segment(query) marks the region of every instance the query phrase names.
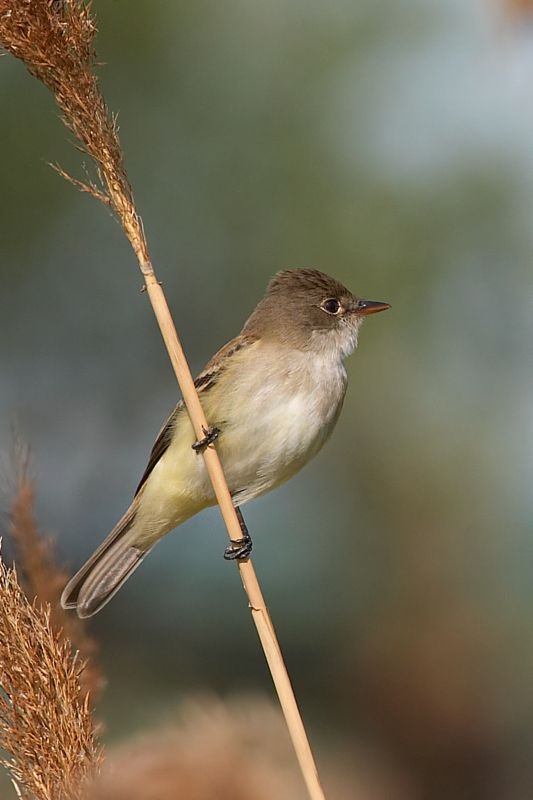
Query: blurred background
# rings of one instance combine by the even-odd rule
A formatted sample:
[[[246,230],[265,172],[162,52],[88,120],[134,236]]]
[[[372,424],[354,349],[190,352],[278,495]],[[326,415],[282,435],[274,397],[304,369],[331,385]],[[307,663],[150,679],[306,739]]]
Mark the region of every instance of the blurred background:
[[[331,798],[496,800],[530,798],[533,785],[533,538],[532,534],[533,394],[533,16],[528,2],[462,2],[442,0],[235,3],[95,1],[101,81],[110,108],[118,112],[126,161],[154,259],[194,373],[241,327],[275,270],[310,265],[331,273],[362,296],[389,301],[393,309],[365,323],[357,353],[348,361],[349,391],[337,431],[320,456],[288,485],[246,507],[258,570]],[[159,427],[178,398],[177,387],[132,255],[119,227],[105,209],[61,180],[47,165],[50,160],[83,177],[80,161],[45,89],[9,56],[0,61],[2,107],[0,225],[0,446],[7,476],[13,427],[31,444],[38,491],[38,520],[56,537],[61,557],[73,572],[101,541],[128,505]],[[109,683],[100,709],[109,742],[152,726],[195,694],[209,691],[224,699],[248,691],[271,697],[271,685],[235,569],[221,560],[226,533],[215,508],[168,537],[92,625]],[[300,798],[299,788],[277,794],[280,800]]]

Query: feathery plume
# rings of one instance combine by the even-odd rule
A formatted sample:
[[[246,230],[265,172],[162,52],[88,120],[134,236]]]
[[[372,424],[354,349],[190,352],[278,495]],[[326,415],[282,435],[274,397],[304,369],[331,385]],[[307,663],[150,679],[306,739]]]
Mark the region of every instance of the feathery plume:
[[[60,167],[55,165],[57,171],[81,190],[89,193],[114,210],[135,250],[139,248],[148,261],[147,251],[141,224],[134,206],[133,195],[125,170],[116,117],[109,113],[100,90],[95,70],[96,56],[94,45],[96,26],[91,14],[90,5],[76,0],[0,0],[0,46],[24,63],[31,74],[49,88],[62,112],[63,122],[79,141],[82,150],[92,158],[97,170],[97,183],[73,178]]]
[[[19,797],[25,800],[77,800],[82,797],[88,782],[97,772],[100,760],[95,730],[86,694],[80,684],[80,664],[68,641],[52,628],[49,608],[30,603],[20,587],[15,570],[8,568],[0,559],[0,749],[6,753],[0,757],[0,762],[8,771]]]
[[[99,698],[104,686],[104,679],[96,661],[97,643],[88,633],[83,620],[63,610],[60,604],[60,596],[68,577],[65,571],[59,567],[55,556],[53,540],[39,530],[34,514],[34,482],[30,474],[28,450],[19,445],[14,455],[15,475],[15,490],[10,507],[8,535],[13,548],[19,583],[29,601],[45,609],[49,607],[50,623],[55,632],[69,642],[77,651],[84,667],[80,674],[80,680],[82,687],[88,695],[92,706]]]

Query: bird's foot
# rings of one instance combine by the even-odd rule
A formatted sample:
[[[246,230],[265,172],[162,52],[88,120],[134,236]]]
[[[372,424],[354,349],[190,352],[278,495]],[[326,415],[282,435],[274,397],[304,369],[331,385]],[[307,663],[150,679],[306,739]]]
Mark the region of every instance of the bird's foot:
[[[231,544],[224,550],[224,559],[229,560],[238,560],[240,561],[248,559],[251,553],[253,544],[240,508],[237,506],[235,510],[240,526],[242,534],[242,538],[235,540],[231,540]]]
[[[253,544],[251,536],[247,533],[240,539],[236,540],[231,540],[231,544],[225,548],[224,555],[224,560],[236,560],[240,561],[248,559],[251,553]]]
[[[205,436],[201,440],[197,440],[192,446],[193,450],[198,453],[203,452],[207,447],[215,442],[220,434],[220,429],[213,426],[206,428],[202,427]]]

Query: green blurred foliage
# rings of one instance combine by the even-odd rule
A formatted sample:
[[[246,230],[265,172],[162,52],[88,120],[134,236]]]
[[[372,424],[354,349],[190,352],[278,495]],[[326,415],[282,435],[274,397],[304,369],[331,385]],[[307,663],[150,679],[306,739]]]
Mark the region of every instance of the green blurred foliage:
[[[533,43],[530,28],[509,26],[490,4],[372,2],[233,4],[117,1],[95,4],[103,92],[119,117],[126,162],[156,264],[193,368],[198,371],[216,348],[237,332],[277,268],[309,265],[332,273],[360,294],[389,301],[394,308],[364,325],[358,350],[349,363],[350,389],[336,434],[318,459],[286,487],[246,508],[255,543],[255,561],[313,737],[326,748],[338,741],[369,752],[382,769],[403,774],[405,798],[529,798],[533,779],[528,751],[533,743],[532,537],[532,238],[533,113],[530,97]],[[176,400],[176,387],[134,261],[118,226],[98,204],[61,181],[45,163],[51,160],[82,176],[80,161],[46,91],[8,56],[0,64],[2,100],[0,295],[0,436],[7,452],[12,421],[33,446],[40,493],[40,520],[57,534],[64,557],[75,566],[95,547],[126,507],[160,423]],[[193,689],[270,688],[235,571],[223,563],[224,532],[216,509],[190,522],[158,547],[141,571],[95,622],[110,683],[104,707],[110,737],[144,724]]]

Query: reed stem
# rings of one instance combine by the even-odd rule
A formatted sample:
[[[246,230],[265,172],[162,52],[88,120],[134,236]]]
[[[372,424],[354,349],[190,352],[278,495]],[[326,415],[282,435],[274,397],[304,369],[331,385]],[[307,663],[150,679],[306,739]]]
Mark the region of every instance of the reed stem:
[[[252,562],[248,560],[237,562],[244,589],[247,595],[250,609],[272,677],[295,751],[311,800],[325,800],[312,752],[277,638]],[[157,280],[151,262],[139,260],[146,283],[146,288],[186,405],[197,439],[202,439],[208,426],[187,361],[177,334],[163,290]],[[242,533],[216,449],[211,445],[204,450],[203,456],[230,539],[240,539]],[[132,242],[135,252],[142,257],[142,249]]]

